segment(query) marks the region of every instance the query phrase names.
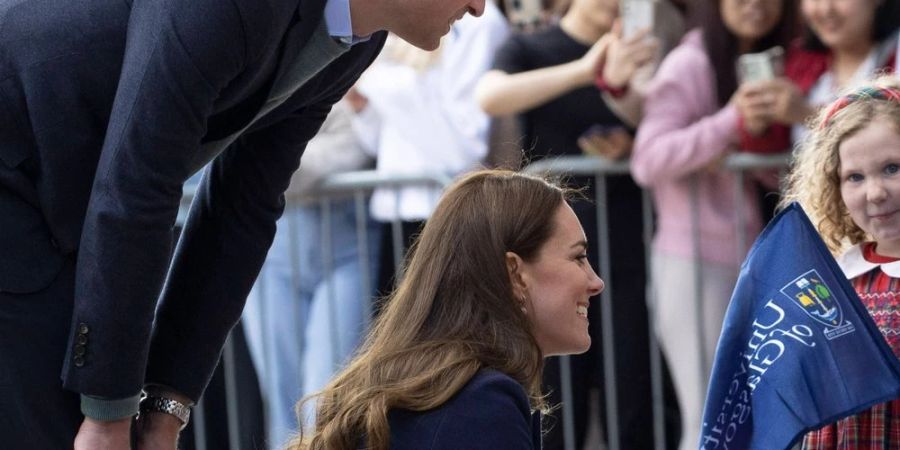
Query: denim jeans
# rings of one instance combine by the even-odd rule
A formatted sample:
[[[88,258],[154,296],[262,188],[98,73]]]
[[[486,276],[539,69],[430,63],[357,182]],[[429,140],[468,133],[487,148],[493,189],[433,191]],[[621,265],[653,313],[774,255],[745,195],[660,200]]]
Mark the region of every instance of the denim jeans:
[[[243,318],[243,322],[252,359],[259,376],[265,407],[269,448],[281,448],[290,436],[298,431],[298,422],[294,407],[298,400],[321,389],[342,366],[358,345],[365,331],[367,303],[371,304],[375,286],[379,250],[379,226],[366,215],[368,291],[364,293],[354,201],[350,199],[331,202],[328,222],[323,224],[324,212],[318,204],[307,206],[288,206],[278,223],[274,241],[261,272],[249,296]],[[306,408],[303,423],[312,423],[312,408]],[[330,234],[331,247],[326,245],[326,234]]]

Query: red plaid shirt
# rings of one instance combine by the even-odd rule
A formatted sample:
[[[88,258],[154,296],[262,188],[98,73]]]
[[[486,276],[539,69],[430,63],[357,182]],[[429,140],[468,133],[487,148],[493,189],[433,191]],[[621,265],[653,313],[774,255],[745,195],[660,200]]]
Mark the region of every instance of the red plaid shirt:
[[[812,450],[849,450],[853,449],[876,450],[900,450],[900,398],[890,402],[879,404],[861,413],[844,419],[807,434],[804,439],[802,448]],[[900,278],[894,278],[884,273],[879,266],[852,279],[852,284],[896,356],[900,356]],[[880,264],[895,263],[900,259],[885,257],[874,252],[874,244],[868,243],[862,247],[863,258],[870,263]]]

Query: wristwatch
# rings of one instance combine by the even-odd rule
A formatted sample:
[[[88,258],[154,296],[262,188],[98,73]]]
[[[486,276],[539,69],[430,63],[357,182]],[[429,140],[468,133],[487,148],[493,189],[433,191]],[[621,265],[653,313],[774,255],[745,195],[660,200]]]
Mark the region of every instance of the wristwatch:
[[[140,402],[139,411],[142,414],[149,412],[159,412],[169,414],[174,416],[182,422],[181,430],[187,425],[190,415],[190,408],[184,404],[176,400],[169,398],[157,396],[151,396],[149,395],[142,398]]]

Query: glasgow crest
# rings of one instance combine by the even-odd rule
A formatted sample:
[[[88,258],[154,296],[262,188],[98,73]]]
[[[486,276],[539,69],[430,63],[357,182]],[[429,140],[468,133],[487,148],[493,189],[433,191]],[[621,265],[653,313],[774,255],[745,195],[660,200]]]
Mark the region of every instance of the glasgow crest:
[[[782,294],[791,299],[793,303],[801,307],[806,314],[818,322],[826,326],[825,334],[828,340],[854,331],[853,325],[848,321],[844,321],[842,309],[832,291],[825,283],[817,271],[813,269],[796,278],[781,289]]]

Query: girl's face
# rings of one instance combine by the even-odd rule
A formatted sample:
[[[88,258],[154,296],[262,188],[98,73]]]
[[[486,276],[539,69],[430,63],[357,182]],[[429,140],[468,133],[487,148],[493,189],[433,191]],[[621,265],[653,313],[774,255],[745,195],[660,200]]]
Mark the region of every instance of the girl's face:
[[[867,126],[844,140],[839,146],[840,167],[839,171],[841,196],[854,223],[876,240],[878,253],[888,256],[900,256],[900,133],[884,118],[877,118]]]
[[[720,0],[720,14],[725,25],[738,39],[743,44],[752,44],[773,30],[781,18],[783,0]]]
[[[591,340],[588,330],[587,313],[590,299],[602,291],[605,285],[592,268],[586,254],[586,240],[584,232],[574,212],[567,203],[558,208],[554,218],[554,233],[541,247],[535,260],[531,262],[523,262],[521,275],[528,299],[527,312],[531,320],[536,340],[544,356],[578,353],[582,353],[589,348]]]
[[[880,1],[888,0],[801,0],[801,11],[805,21],[818,38],[830,49],[843,49],[866,48],[870,45],[875,13]]]

